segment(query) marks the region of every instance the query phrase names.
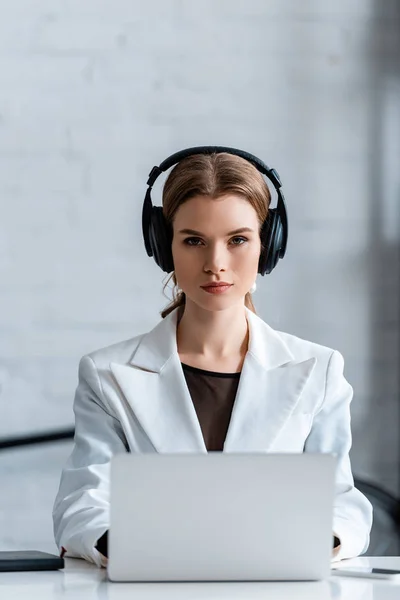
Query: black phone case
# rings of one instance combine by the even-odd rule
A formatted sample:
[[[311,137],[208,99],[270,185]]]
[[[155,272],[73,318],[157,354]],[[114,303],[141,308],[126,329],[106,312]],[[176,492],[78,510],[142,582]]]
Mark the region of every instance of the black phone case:
[[[0,572],[13,571],[37,571],[56,570],[64,568],[64,559],[58,556],[40,551],[30,550],[24,550],[22,551],[0,551]]]

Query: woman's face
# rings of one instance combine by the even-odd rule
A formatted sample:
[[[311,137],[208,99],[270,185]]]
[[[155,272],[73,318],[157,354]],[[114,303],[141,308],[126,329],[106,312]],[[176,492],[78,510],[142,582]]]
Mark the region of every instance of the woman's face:
[[[244,298],[256,279],[261,246],[257,213],[247,200],[238,195],[230,194],[216,199],[205,196],[196,196],[182,204],[177,211],[173,223],[173,234],[172,251],[177,282],[186,295],[187,299],[208,310],[222,310],[238,303],[243,304]],[[232,285],[221,293],[212,293],[201,287],[220,280]]]

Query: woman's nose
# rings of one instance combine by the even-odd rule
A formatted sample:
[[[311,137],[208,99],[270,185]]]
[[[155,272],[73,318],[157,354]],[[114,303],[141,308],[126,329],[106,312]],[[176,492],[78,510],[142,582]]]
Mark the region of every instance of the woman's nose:
[[[223,249],[215,247],[207,250],[205,255],[204,270],[207,271],[218,272],[222,270],[226,270],[227,260],[226,254]]]

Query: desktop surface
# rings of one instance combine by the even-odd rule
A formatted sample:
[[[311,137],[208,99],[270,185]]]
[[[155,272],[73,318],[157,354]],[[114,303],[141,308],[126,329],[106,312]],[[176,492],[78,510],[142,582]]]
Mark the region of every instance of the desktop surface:
[[[292,600],[393,600],[398,600],[400,596],[400,584],[377,580],[332,576],[328,580],[313,582],[219,582],[115,583],[108,581],[106,571],[80,559],[65,558],[65,570],[49,572],[26,572],[0,573],[0,599],[5,600],[126,600],[136,598],[143,600],[205,600],[209,598],[213,600],[266,600]],[[361,557],[336,563],[333,566],[369,566],[400,570],[400,557]]]

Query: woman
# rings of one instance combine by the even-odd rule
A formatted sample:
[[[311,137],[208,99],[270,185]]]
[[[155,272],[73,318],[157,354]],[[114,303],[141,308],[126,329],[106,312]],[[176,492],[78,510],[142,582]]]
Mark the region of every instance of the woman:
[[[109,524],[109,463],[113,454],[120,452],[231,452],[329,452],[338,455],[333,530],[333,559],[349,558],[367,551],[372,520],[372,506],[354,486],[349,457],[351,444],[350,411],[352,388],[343,376],[343,358],[339,352],[273,329],[257,316],[252,300],[257,274],[269,273],[286,251],[287,218],[278,174],[255,157],[235,149],[202,147],[181,151],[152,170],[143,210],[143,230],[147,252],[165,272],[172,272],[176,293],[173,301],[162,313],[163,319],[153,330],[83,357],[79,367],[79,381],[74,404],[76,428],[74,449],[63,471],[53,513],[56,544],[64,554],[82,557],[103,567],[107,562],[107,535]],[[158,174],[175,164],[164,186],[162,209],[151,205],[150,191]],[[270,193],[262,173],[270,179],[278,191],[278,208],[270,209]]]

